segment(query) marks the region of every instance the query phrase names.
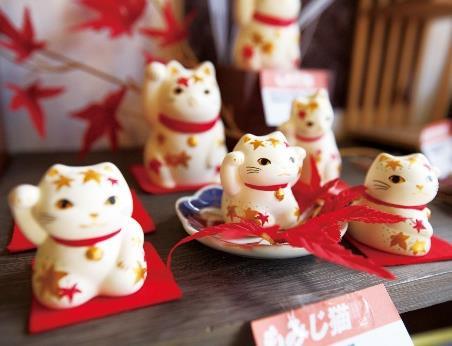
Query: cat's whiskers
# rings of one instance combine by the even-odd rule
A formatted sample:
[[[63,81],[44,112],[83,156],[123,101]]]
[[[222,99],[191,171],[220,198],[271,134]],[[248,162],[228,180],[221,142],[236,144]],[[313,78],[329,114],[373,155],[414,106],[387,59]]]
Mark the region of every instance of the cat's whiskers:
[[[383,185],[389,187],[390,187],[390,184],[387,183],[381,180],[375,179],[372,181],[376,184]]]
[[[46,212],[41,212],[38,214],[38,218],[41,223],[46,225],[51,223],[55,221],[56,219],[56,217]]]

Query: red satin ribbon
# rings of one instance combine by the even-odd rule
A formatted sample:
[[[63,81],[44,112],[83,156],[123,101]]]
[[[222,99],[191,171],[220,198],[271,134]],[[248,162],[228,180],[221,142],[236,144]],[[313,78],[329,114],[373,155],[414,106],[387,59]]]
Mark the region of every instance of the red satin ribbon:
[[[252,189],[264,191],[277,191],[278,189],[287,187],[288,184],[284,184],[274,185],[264,186],[256,185],[245,183],[245,187],[246,186]]]
[[[58,243],[64,245],[72,247],[78,247],[91,246],[95,244],[106,240],[111,238],[117,234],[122,230],[120,229],[116,231],[106,235],[100,237],[84,239],[74,240],[70,240],[54,237],[52,237],[53,240]]]
[[[426,208],[426,205],[408,206],[401,205],[389,203],[378,199],[372,196],[367,193],[364,193],[364,197],[369,201],[376,204],[392,207],[404,209],[410,209],[419,210],[421,211]]]
[[[283,27],[291,25],[295,23],[298,19],[297,17],[288,19],[283,19],[269,15],[264,14],[257,12],[255,12],[253,18],[257,21],[266,24],[274,26],[278,26]]]
[[[299,140],[305,142],[313,142],[318,140],[322,138],[323,136],[323,135],[315,137],[305,137],[297,134],[296,137]]]
[[[220,119],[220,114],[213,120],[209,122],[201,123],[188,122],[172,118],[166,115],[161,113],[159,116],[159,120],[161,124],[170,129],[177,132],[184,133],[200,133],[205,132],[209,130],[215,126],[216,122]]]

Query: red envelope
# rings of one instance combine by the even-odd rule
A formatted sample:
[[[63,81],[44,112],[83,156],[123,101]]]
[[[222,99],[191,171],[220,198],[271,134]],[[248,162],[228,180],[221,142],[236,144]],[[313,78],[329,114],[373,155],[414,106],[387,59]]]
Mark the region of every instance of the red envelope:
[[[347,235],[347,240],[357,248],[368,258],[372,260],[377,264],[383,266],[391,266],[404,265],[451,260],[452,260],[452,245],[439,237],[433,236],[431,240],[431,249],[425,256],[408,256],[392,254],[381,251],[370,247],[348,236]]]
[[[148,193],[158,195],[168,194],[178,192],[191,191],[195,191],[209,184],[191,185],[181,186],[177,186],[174,188],[165,188],[155,184],[150,180],[143,165],[134,165],[129,168],[131,173],[134,177],[138,183],[142,190]],[[212,182],[211,184],[215,184]]]
[[[133,212],[132,217],[142,226],[144,234],[150,233],[155,231],[155,225],[151,217],[144,207],[135,190],[131,189],[132,196],[133,202]],[[14,223],[12,237],[10,242],[7,246],[7,250],[12,253],[35,249],[37,247],[29,241],[23,234],[18,226]]]
[[[148,274],[145,282],[142,288],[135,294],[123,297],[97,297],[93,299],[85,304],[75,308],[58,310],[46,308],[42,305],[33,297],[30,312],[28,329],[30,333],[38,333],[103,317],[137,309],[182,298],[182,292],[174,280],[172,275],[160,258],[155,249],[149,242],[145,242],[144,246],[146,259],[148,268]]]

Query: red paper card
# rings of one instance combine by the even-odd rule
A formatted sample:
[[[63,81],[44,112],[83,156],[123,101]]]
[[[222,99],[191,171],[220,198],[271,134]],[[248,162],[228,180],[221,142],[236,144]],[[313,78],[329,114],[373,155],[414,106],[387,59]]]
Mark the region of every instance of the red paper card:
[[[391,266],[415,264],[432,262],[452,260],[452,245],[439,237],[433,236],[431,240],[431,249],[425,256],[406,256],[387,253],[370,247],[348,236],[347,235],[347,240],[357,248],[368,258],[377,264],[383,266]]]
[[[178,186],[174,188],[165,188],[155,184],[150,180],[143,165],[132,165],[129,169],[132,174],[138,183],[142,190],[148,193],[158,195],[168,194],[178,192],[191,191],[195,191],[209,184],[196,185]]]
[[[132,217],[142,226],[144,234],[150,233],[155,231],[155,225],[151,217],[144,207],[135,190],[131,189],[132,196],[133,200],[133,212]],[[7,246],[7,250],[12,253],[30,250],[35,249],[35,245],[30,242],[23,234],[18,226],[14,223],[12,237],[10,242]]]
[[[172,275],[160,258],[155,249],[149,242],[145,242],[144,247],[148,270],[148,274],[145,282],[142,288],[135,294],[119,298],[109,297],[97,297],[85,304],[75,308],[70,309],[58,310],[49,309],[43,306],[33,297],[32,302],[29,319],[29,333],[38,333],[103,317],[178,299],[182,298],[182,292],[174,280]]]
[[[353,345],[357,346],[372,345],[396,345],[400,346],[413,345],[410,337],[396,309],[383,284],[369,288],[314,304],[304,306],[298,309],[252,322],[252,329],[255,340],[257,346],[276,345],[302,345],[306,346],[319,345]]]

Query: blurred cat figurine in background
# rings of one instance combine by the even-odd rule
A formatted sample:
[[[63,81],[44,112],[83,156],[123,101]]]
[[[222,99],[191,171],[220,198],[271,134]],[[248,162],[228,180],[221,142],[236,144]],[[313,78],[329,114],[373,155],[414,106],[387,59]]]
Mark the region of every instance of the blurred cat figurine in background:
[[[243,69],[257,71],[266,68],[274,68],[293,69],[299,67],[300,57],[300,32],[298,22],[298,18],[301,8],[301,4],[300,0],[236,0],[235,7],[235,15],[239,30],[235,43],[234,52],[234,61],[236,66]]]
[[[57,164],[51,167],[41,180],[38,186],[28,185],[20,185],[9,194],[10,205],[16,222],[26,237],[38,247],[33,272],[32,284],[35,298],[46,307],[59,309],[78,306],[98,295],[111,296],[122,296],[131,294],[142,288],[146,275],[146,263],[144,257],[142,227],[131,217],[133,207],[132,196],[126,181],[117,167],[111,163],[102,163],[97,165],[81,167],[74,167]]]
[[[393,156],[385,153],[379,155],[374,161],[369,169],[365,180],[366,194],[357,204],[368,206],[374,209],[405,217],[406,221],[394,224],[372,224],[355,222],[351,223],[348,232],[352,237],[365,244],[380,250],[396,254],[414,256],[421,256],[427,254],[430,249],[433,230],[429,222],[430,210],[425,206],[436,197],[438,189],[438,172],[430,164],[425,156],[421,154],[415,154],[404,156]]]
[[[299,171],[305,156],[305,151],[298,147],[289,147],[285,136],[280,132],[275,132],[265,136],[244,135],[239,141],[232,152],[226,155],[221,167],[221,182],[224,190],[222,200],[222,214],[226,222],[239,222],[242,218],[251,220],[262,226],[271,226],[277,224],[284,228],[295,226],[300,220],[301,214],[291,189],[298,179]]]
[[[224,127],[220,118],[221,98],[215,75],[215,69],[211,62],[205,62],[195,69],[186,69],[176,61],[171,61],[166,65],[156,62],[150,64],[147,69],[147,74],[144,84],[144,104],[145,116],[149,122],[151,133],[145,147],[144,160],[146,169],[152,182],[166,188],[173,188],[177,186],[200,185],[219,181],[219,167],[226,153]]]
[[[303,147],[306,151],[308,156],[312,156],[315,160],[322,182],[325,183],[340,176],[341,159],[332,128],[334,113],[328,96],[328,92],[324,89],[319,89],[316,93],[310,96],[299,97],[293,101],[290,119],[279,128],[287,137],[291,145],[295,145]],[[311,177],[311,167],[310,160],[305,160],[301,174],[300,180],[309,184]]]

